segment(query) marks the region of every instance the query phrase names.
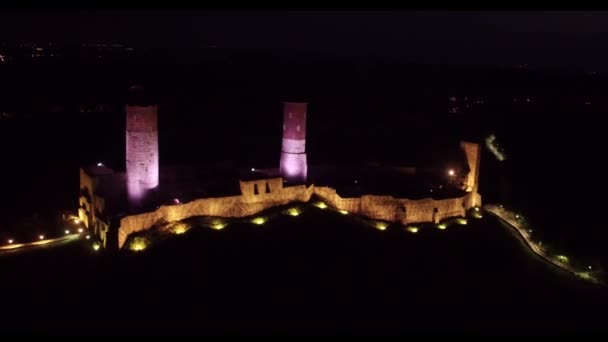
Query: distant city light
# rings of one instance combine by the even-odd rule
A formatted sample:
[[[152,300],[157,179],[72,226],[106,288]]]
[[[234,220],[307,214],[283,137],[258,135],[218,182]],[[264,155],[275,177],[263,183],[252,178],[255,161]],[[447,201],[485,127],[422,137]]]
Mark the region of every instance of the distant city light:
[[[479,207],[475,207],[474,209],[475,211],[479,211]]]
[[[8,244],[11,244],[15,241],[13,239],[8,239]]]
[[[251,168],[251,171],[254,172],[255,170],[255,168]]]
[[[103,166],[103,163],[99,162],[97,164],[98,168],[99,167]]]
[[[76,218],[75,220],[74,218],[74,223],[76,224],[80,224],[80,220]]]
[[[80,227],[78,230],[79,233],[82,233],[83,231],[82,227],[81,229]]]
[[[39,239],[42,240],[44,239],[44,235],[39,235]]]
[[[418,227],[408,227],[407,230],[408,231],[412,233],[416,233],[420,230],[419,229]]]
[[[438,224],[437,227],[438,229],[445,230],[447,227],[447,225],[442,223],[443,224]]]
[[[345,210],[339,210],[340,213],[344,215],[347,215],[349,212]]]
[[[588,268],[589,269],[591,270],[592,268],[593,267],[589,265]]]
[[[174,198],[173,201],[174,204],[180,204],[181,203],[179,199],[178,198]]]
[[[65,234],[67,235],[71,232],[69,230],[65,230]]]
[[[452,169],[451,168],[448,172],[449,176],[454,176],[455,175],[455,171]]]
[[[90,235],[86,235],[86,239],[90,239]]]
[[[466,219],[462,218],[459,218],[457,221],[458,224],[462,225],[466,225],[468,223]]]
[[[92,248],[96,251],[98,251],[100,248],[101,247],[99,243],[94,243],[92,246]]]

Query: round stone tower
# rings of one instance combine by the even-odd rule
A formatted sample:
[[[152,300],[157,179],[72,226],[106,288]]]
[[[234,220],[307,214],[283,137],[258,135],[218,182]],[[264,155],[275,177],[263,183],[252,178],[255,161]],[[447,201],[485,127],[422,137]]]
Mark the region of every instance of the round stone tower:
[[[302,183],[306,182],[307,176],[307,159],[305,150],[306,140],[306,123],[307,103],[284,102],[284,117],[283,132],[282,147],[280,163],[280,173],[283,178],[291,183]]]
[[[148,191],[156,188],[159,184],[159,161],[157,120],[158,106],[146,103],[145,101],[132,100],[126,107],[126,163],[127,187],[129,202],[136,207],[140,206],[145,199]],[[141,87],[131,87],[131,91],[136,93],[141,91]]]

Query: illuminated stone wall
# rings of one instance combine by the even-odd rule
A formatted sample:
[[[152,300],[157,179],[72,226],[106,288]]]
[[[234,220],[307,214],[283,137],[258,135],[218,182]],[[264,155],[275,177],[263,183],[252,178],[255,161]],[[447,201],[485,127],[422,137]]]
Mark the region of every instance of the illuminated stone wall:
[[[337,209],[346,211],[363,216],[375,219],[393,222],[400,222],[404,224],[424,222],[438,222],[446,218],[460,216],[465,216],[466,210],[472,207],[481,205],[481,198],[479,194],[475,193],[469,193],[461,197],[439,200],[435,200],[430,198],[417,200],[404,199],[400,199],[389,196],[379,196],[365,195],[359,198],[341,198],[334,189],[327,187],[315,187],[313,192],[329,205]]]
[[[105,249],[107,242],[107,234],[110,228],[108,222],[104,222],[103,218],[99,217],[100,213],[104,213],[106,204],[104,198],[96,194],[97,188],[99,181],[97,178],[89,175],[81,167],[80,172],[80,190],[78,214],[79,218],[84,225],[93,235],[98,237]]]
[[[268,181],[273,181],[278,187],[280,178],[275,180],[265,180],[246,182],[240,182],[244,195],[238,196],[199,199],[188,203],[161,207],[153,212],[137,215],[128,216],[121,219],[118,235],[118,244],[120,249],[130,234],[146,230],[155,226],[196,216],[241,217],[250,216],[273,207],[294,202],[308,202],[314,193],[330,206],[359,215],[375,219],[405,224],[427,222],[438,222],[446,218],[460,216],[465,216],[465,211],[471,207],[481,205],[479,194],[469,193],[461,197],[440,200],[428,199],[413,200],[405,199],[398,199],[391,196],[381,196],[365,195],[359,198],[341,198],[334,189],[327,187],[307,187],[302,185],[274,190],[270,193],[253,194],[253,184],[264,184]]]
[[[162,206],[154,212],[129,216],[121,219],[118,235],[118,244],[120,249],[130,234],[146,230],[156,225],[181,220],[195,216],[243,217],[255,214],[275,206],[284,205],[293,202],[308,202],[313,193],[313,186],[307,188],[303,185],[283,188],[270,192],[257,195],[248,192],[240,196],[201,199],[183,204],[167,206]],[[252,182],[241,182],[246,184],[245,188],[249,190],[249,184],[262,181],[254,181]]]
[[[266,179],[251,181],[240,181],[240,185],[241,193],[246,196],[251,200],[255,200],[256,196],[256,189],[258,194],[265,194],[267,190],[271,193],[283,190],[283,182],[282,178],[273,178],[271,179]]]
[[[128,196],[131,204],[138,207],[144,199],[148,190],[156,188],[159,182],[159,161],[158,142],[157,113],[158,109],[156,105],[150,106],[136,106],[126,105],[126,163]]]
[[[329,205],[335,208],[348,211],[348,212],[357,213],[361,212],[361,198],[343,198],[338,195],[335,189],[328,187],[315,187],[313,192]]]

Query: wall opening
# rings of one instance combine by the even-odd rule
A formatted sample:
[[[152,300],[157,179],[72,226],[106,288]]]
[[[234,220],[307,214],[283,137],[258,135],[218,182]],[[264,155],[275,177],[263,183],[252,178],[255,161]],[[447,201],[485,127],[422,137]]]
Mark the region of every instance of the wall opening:
[[[269,184],[270,183],[266,182],[265,187],[265,193],[268,193],[266,194],[270,193],[270,189]]]
[[[259,193],[258,188],[258,184],[254,184],[254,195],[258,195]]]

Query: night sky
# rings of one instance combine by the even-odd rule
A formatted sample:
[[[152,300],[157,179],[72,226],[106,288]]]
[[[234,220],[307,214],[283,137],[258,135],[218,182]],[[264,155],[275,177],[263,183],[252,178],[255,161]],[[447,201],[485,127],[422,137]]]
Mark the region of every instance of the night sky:
[[[308,53],[321,56],[369,56],[415,62],[436,63],[496,64],[501,65],[527,64],[531,67],[545,67],[591,71],[608,71],[608,12],[463,12],[366,12],[298,12],[262,11],[240,12],[233,11],[215,12],[124,11],[120,12],[58,12],[30,13],[22,11],[0,14],[0,40],[11,42],[20,40],[66,42],[118,42],[137,47],[191,47],[214,45],[220,47],[254,49],[271,53]]]

